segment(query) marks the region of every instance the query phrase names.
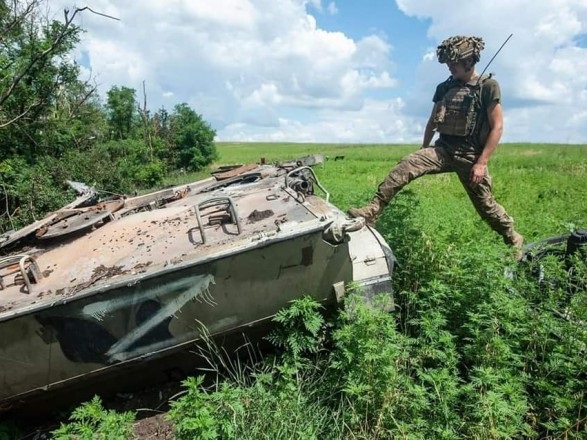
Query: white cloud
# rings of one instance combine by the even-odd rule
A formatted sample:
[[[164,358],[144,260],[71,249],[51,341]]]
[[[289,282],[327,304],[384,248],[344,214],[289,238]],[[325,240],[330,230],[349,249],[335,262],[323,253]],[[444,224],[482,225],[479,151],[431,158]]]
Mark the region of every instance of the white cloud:
[[[223,130],[223,140],[238,139],[244,141],[284,141],[294,139],[301,142],[376,143],[398,143],[413,142],[423,132],[423,127],[418,121],[406,118],[403,114],[404,101],[398,98],[390,100],[379,100],[367,99],[359,110],[351,112],[341,112],[331,109],[321,110],[316,113],[317,117],[308,122],[303,122],[290,118],[279,118],[277,125],[268,129],[261,129],[240,123],[231,124]]]
[[[226,124],[236,126],[244,120],[253,121],[262,127],[273,126],[283,107],[289,108],[354,110],[362,107],[365,90],[395,87],[396,82],[391,73],[388,43],[375,35],[356,41],[339,32],[329,32],[317,27],[315,18],[306,11],[307,6],[323,11],[321,0],[285,0],[174,0],[170,1],[148,0],[138,3],[128,0],[100,0],[92,9],[117,17],[119,22],[84,13],[82,26],[88,30],[79,49],[88,53],[92,71],[102,86],[102,94],[113,85],[123,85],[142,90],[142,80],[146,82],[150,106],[171,106],[184,100],[213,123],[221,134]],[[335,13],[336,5],[332,2],[326,5],[327,13]]]
[[[413,54],[421,62],[416,70],[405,75],[413,79],[409,87],[399,88],[396,71],[402,60],[393,60],[392,44],[379,29],[377,34],[368,33],[369,23],[365,24],[365,37],[355,39],[340,31],[328,31],[319,27],[313,14],[341,15],[335,1],[304,0],[146,0],[138,3],[130,0],[93,0],[92,9],[116,17],[120,22],[84,12],[79,23],[86,31],[78,48],[78,60],[85,52],[90,59],[86,70],[97,76],[102,95],[113,85],[133,87],[142,95],[142,81],[146,83],[149,106],[156,108],[186,102],[213,124],[222,140],[270,140],[344,142],[420,142],[423,125],[429,113],[434,86],[448,76],[447,68],[436,61],[434,49],[441,40],[453,34],[474,34],[483,36],[487,44],[481,61],[482,68],[512,31],[515,35],[490,67],[501,84],[507,125],[504,140],[530,140],[587,142],[587,49],[575,43],[587,32],[587,2],[583,0],[496,0],[492,2],[461,2],[456,8],[452,0],[397,0],[398,6],[405,14],[430,20],[427,36],[422,36],[422,53]],[[55,9],[69,5],[63,0],[51,0]]]

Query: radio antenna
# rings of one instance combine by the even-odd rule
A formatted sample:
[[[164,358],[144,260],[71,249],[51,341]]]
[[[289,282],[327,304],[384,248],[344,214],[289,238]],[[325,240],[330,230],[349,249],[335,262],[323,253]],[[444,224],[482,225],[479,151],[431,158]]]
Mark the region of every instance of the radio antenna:
[[[500,52],[513,35],[513,33],[512,32],[502,44],[497,51],[490,60],[482,72],[477,81],[477,85],[478,84],[483,75],[489,66]]]

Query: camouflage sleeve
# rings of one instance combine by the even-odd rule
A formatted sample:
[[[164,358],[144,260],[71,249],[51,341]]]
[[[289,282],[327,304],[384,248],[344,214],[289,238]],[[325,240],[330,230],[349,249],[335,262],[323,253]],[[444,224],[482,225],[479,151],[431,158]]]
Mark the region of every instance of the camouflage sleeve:
[[[491,78],[486,81],[483,85],[482,90],[482,102],[487,109],[491,104],[495,102],[497,103],[501,103],[501,95],[499,83],[495,80]]]

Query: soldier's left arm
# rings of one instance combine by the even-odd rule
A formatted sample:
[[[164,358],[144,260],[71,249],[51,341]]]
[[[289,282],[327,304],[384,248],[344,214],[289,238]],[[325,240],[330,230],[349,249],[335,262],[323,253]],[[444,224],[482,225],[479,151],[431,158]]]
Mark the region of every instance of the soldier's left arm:
[[[501,104],[498,102],[494,102],[487,108],[487,113],[490,130],[485,145],[481,154],[472,168],[471,173],[471,179],[473,183],[479,183],[487,173],[487,165],[491,156],[496,149],[503,132],[503,113]]]

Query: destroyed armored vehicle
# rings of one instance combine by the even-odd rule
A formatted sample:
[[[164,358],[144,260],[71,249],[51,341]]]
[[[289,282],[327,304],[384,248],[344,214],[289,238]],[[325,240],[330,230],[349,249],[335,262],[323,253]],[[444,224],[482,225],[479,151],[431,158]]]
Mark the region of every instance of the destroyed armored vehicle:
[[[364,225],[363,219],[349,219],[329,201],[329,193],[322,187],[310,165],[321,162],[321,156],[311,156],[282,164],[256,164],[222,168],[210,178],[140,196],[100,198],[100,192],[77,184],[81,194],[74,202],[28,226],[0,236],[0,408],[58,390],[71,389],[99,377],[134,368],[144,368],[154,360],[188,348],[201,338],[201,322],[212,336],[238,334],[245,329],[267,321],[292,300],[308,294],[324,304],[339,302],[350,282],[361,287],[366,296],[390,291],[394,256],[378,232]]]
[[[543,263],[544,259],[553,258],[563,263],[566,272],[569,292],[573,290],[587,290],[586,280],[577,274],[577,269],[576,265],[587,264],[587,229],[578,228],[571,232],[566,234],[551,237],[529,244],[524,247],[520,264],[531,269],[531,274],[540,284],[547,284],[551,281],[548,280],[544,270]]]

